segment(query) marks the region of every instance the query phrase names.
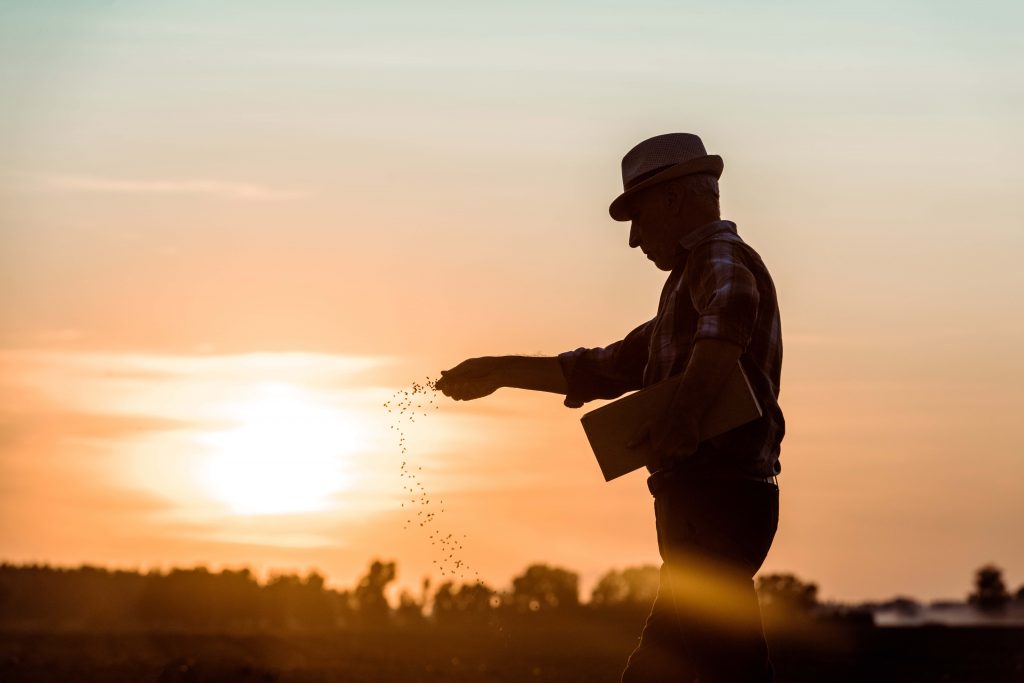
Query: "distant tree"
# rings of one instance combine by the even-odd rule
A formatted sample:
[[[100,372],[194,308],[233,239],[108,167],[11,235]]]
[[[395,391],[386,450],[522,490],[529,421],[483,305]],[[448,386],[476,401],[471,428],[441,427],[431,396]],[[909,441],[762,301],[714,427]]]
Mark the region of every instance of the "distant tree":
[[[418,599],[409,589],[402,589],[399,598],[399,603],[395,611],[395,616],[398,623],[408,625],[422,623],[425,617],[424,612],[428,598],[430,585],[430,581],[429,577],[424,577],[422,581],[420,595]]]
[[[304,629],[309,628],[320,629],[333,626],[335,621],[333,599],[324,586],[324,577],[313,571],[304,579],[294,574],[278,574],[272,576],[264,590],[265,598],[270,606],[271,621],[279,626]]]
[[[450,614],[455,612],[455,597],[454,582],[448,581],[438,586],[433,597],[433,604],[432,613],[435,619],[440,620],[445,620]]]
[[[512,601],[516,609],[521,612],[571,608],[579,604],[578,586],[579,580],[578,574],[564,569],[541,564],[536,564],[528,567],[523,574],[513,579]]]
[[[1001,569],[993,564],[987,564],[978,569],[975,576],[975,590],[968,597],[968,602],[979,610],[986,612],[1002,612],[1010,601],[1010,596],[1003,581]]]
[[[794,616],[807,615],[817,606],[818,602],[817,596],[818,588],[816,584],[803,581],[792,574],[783,573],[758,576],[755,585],[761,607],[765,612],[780,615]]]
[[[174,568],[168,573],[152,572],[147,575],[147,587],[140,598],[139,612],[149,623],[184,625],[195,627],[208,627],[214,625],[217,619],[213,608],[219,601],[221,594],[215,587],[214,575],[204,566],[193,568]]]
[[[37,621],[56,623],[102,625],[121,624],[138,620],[137,604],[144,589],[144,578],[137,572],[115,571],[88,566],[73,568],[60,568],[43,565],[12,565],[4,563],[0,568],[0,620]]]
[[[292,615],[291,603],[301,581],[299,577],[293,574],[281,573],[272,573],[266,585],[261,592],[267,616],[271,625],[281,628],[297,626]]]
[[[905,617],[912,617],[920,613],[922,606],[918,601],[911,597],[899,596],[877,605],[878,609],[889,610]]]
[[[398,622],[405,624],[410,624],[419,622],[423,620],[423,603],[417,600],[416,596],[406,589],[403,589],[399,596],[399,603],[395,611],[395,615]]]
[[[325,585],[325,578],[317,572],[311,572],[302,583],[296,598],[295,610],[299,623],[305,627],[322,629],[328,627],[334,626],[334,610]]]
[[[597,607],[612,607],[620,605],[624,602],[627,589],[621,572],[614,570],[610,570],[599,579],[591,594],[590,605]]]
[[[458,621],[478,621],[486,619],[498,602],[495,591],[484,583],[480,582],[463,584],[456,591],[453,582],[445,582],[439,586],[434,596],[433,609],[432,614],[436,621],[443,623]]]
[[[479,582],[463,584],[456,594],[455,604],[460,613],[469,618],[485,617],[494,606],[496,593],[486,583]]]
[[[333,618],[333,624],[336,626],[353,626],[358,619],[358,614],[352,590],[329,590],[327,593],[327,599],[330,605]]]
[[[1016,592],[1014,598],[1015,602],[1019,603],[1024,604],[1024,585],[1021,585]]]
[[[601,577],[592,592],[590,604],[595,607],[604,608],[624,607],[646,609],[650,607],[657,595],[660,578],[660,571],[658,567],[649,565],[645,566],[627,568],[621,571],[611,570]]]
[[[286,574],[274,575],[262,587],[249,569],[227,570],[215,573],[204,567],[172,569],[166,573],[156,570],[143,574],[136,571],[110,570],[88,566],[68,569],[39,566],[16,566],[0,564],[0,624],[13,621],[24,623],[39,622],[71,626],[106,627],[170,626],[178,628],[222,629],[249,628],[266,625],[293,628],[321,628],[334,626],[349,607],[349,595],[325,588],[323,576],[314,572],[304,578]]]
[[[394,562],[383,562],[376,560],[371,564],[367,574],[361,579],[354,592],[356,607],[361,618],[368,623],[382,623],[388,619],[390,609],[385,596],[385,590],[388,584],[396,578],[396,566]]]

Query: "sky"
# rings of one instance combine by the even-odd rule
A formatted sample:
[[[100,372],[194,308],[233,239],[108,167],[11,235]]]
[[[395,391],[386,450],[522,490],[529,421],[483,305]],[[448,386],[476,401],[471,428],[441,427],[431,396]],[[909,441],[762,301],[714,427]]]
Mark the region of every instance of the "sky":
[[[239,2],[1,2],[0,7],[0,481],[0,560],[146,568],[197,565],[324,573],[339,587],[353,585],[373,557],[396,560],[403,586],[437,574],[437,549],[410,517],[409,468],[432,499],[435,529],[462,538],[462,571],[502,589],[531,562],[547,562],[578,571],[585,591],[607,570],[658,562],[651,500],[640,472],[604,484],[578,420],[557,395],[505,388],[477,402],[434,401],[415,424],[386,411],[385,402],[470,356],[543,355],[609,344],[654,315],[665,274],[627,245],[628,224],[611,221],[606,207],[621,190],[620,159],[639,140],[665,132],[694,132],[723,160],[722,211],[767,263],[778,291],[784,346],[780,404],[786,417],[779,531],[762,572],[792,572],[819,585],[823,599],[964,598],[979,565],[996,562],[1012,589],[1024,584],[1024,463],[1018,428],[1024,406],[1024,223],[1022,7],[1002,2],[721,3]]]

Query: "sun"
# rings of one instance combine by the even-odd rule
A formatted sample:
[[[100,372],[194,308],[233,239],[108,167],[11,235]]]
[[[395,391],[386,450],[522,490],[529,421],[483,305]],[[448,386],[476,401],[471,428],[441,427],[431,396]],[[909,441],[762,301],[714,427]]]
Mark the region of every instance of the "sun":
[[[226,410],[239,423],[235,429],[203,435],[200,439],[210,448],[200,471],[201,482],[215,498],[238,514],[285,514],[320,511],[329,507],[331,496],[347,487],[345,459],[357,446],[358,433],[352,420],[346,413],[319,404],[299,387],[283,384],[264,384],[255,388],[246,400],[226,406]]]

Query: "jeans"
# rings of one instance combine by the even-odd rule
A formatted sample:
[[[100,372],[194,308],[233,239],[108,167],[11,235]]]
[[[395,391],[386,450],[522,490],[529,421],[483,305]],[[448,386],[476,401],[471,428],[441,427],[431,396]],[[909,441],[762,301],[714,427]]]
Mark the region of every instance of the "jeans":
[[[701,478],[673,473],[657,473],[648,480],[654,499],[659,550],[662,560],[658,594],[643,629],[640,642],[630,656],[621,679],[623,683],[679,682],[720,683],[770,682],[775,679],[763,631],[759,607],[752,579],[767,555],[777,529],[779,510],[779,489],[774,483],[738,478]]]

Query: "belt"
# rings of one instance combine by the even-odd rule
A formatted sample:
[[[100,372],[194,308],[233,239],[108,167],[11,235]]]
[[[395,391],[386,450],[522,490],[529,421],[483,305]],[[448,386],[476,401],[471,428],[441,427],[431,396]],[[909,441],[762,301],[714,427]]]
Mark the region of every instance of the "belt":
[[[670,481],[680,476],[684,478],[688,475],[696,479],[715,479],[720,480],[727,479],[748,480],[778,486],[777,475],[766,476],[750,475],[739,473],[706,474],[681,470],[668,469],[656,471],[649,476],[647,480],[648,489],[653,496]]]

